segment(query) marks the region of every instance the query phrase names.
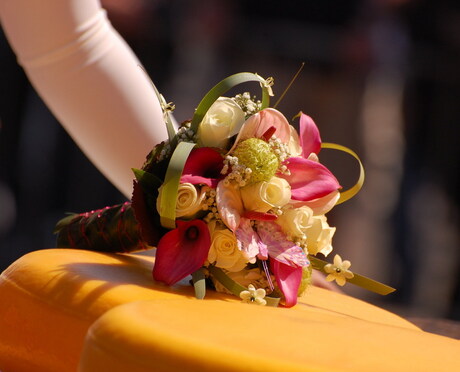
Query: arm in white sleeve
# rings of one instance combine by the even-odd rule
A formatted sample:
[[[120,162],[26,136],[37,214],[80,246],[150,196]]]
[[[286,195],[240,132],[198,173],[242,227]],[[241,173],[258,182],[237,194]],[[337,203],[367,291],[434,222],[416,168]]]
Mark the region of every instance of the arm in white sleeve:
[[[0,13],[2,25],[9,41],[32,84],[56,117],[82,150],[103,174],[127,197],[131,196],[133,175],[130,168],[139,168],[153,146],[167,137],[160,106],[150,82],[139,66],[139,62],[130,49],[109,23],[97,0],[0,0]]]

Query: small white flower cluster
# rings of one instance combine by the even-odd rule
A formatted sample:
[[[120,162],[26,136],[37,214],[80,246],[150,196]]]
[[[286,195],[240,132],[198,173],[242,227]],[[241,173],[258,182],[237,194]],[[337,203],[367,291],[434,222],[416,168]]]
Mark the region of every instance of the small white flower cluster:
[[[287,159],[291,156],[288,145],[284,143],[278,138],[274,135],[269,139],[268,143],[272,149],[273,153],[277,156],[281,165],[279,169],[280,173],[287,175],[291,174],[290,173],[290,172],[285,164],[283,164],[286,160]]]
[[[178,142],[196,142],[197,138],[196,134],[191,128],[190,130],[191,125],[191,121],[186,121],[188,122],[183,123],[179,129],[177,130],[177,134]]]
[[[164,145],[159,154],[158,158],[158,162],[159,162],[165,159],[170,158],[171,152],[171,147],[169,141],[170,140],[163,141]]]
[[[232,181],[237,183],[240,187],[244,187],[248,182],[250,178],[252,173],[252,169],[247,167],[243,164],[239,164],[239,160],[238,157],[230,156],[232,155],[227,155],[223,162],[224,165],[221,171],[223,175],[227,174],[227,175],[223,182],[226,186]],[[231,167],[231,171],[229,174],[228,172]]]
[[[250,94],[249,92],[245,92],[237,95],[233,98],[235,101],[241,108],[244,112],[246,116],[247,117],[253,115],[261,110],[261,102],[260,100],[256,100],[256,97],[251,98]]]
[[[212,219],[219,220],[220,218],[217,208],[216,197],[216,190],[214,189],[208,188],[210,189],[206,191],[206,196],[203,205],[203,210],[208,211],[210,212],[204,217],[205,222],[209,223]]]

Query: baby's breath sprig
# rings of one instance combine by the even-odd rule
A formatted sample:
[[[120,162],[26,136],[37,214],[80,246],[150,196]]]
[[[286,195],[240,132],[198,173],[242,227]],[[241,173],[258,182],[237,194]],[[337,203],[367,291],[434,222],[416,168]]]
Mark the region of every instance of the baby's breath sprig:
[[[261,110],[262,109],[262,105],[261,101],[256,99],[256,95],[251,98],[251,96],[249,92],[245,92],[241,94],[237,94],[233,99],[238,104],[245,114],[246,117],[248,117],[255,114]]]
[[[178,128],[177,133],[178,142],[196,142],[197,137],[195,132],[191,129],[191,121],[187,121],[183,123],[182,123],[180,127]]]
[[[220,216],[217,209],[216,196],[216,190],[210,188],[206,190],[205,198],[202,209],[209,212],[208,213],[204,218],[205,222],[209,223],[212,219],[219,220]]]
[[[277,135],[273,135],[269,140],[268,142],[271,147],[273,151],[277,156],[280,161],[281,162],[285,161],[290,155],[289,149],[287,144],[283,143],[280,139],[275,136]]]
[[[240,187],[244,187],[248,182],[250,178],[252,173],[252,169],[247,167],[243,164],[239,164],[239,160],[238,157],[227,155],[223,162],[224,165],[221,171],[223,175],[227,174],[223,182],[226,186],[231,182],[236,182]]]

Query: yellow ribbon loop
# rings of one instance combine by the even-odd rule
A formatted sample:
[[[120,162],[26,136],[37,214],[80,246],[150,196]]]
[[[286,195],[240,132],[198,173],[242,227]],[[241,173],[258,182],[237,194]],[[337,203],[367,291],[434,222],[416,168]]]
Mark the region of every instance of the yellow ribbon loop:
[[[359,164],[360,172],[358,179],[354,186],[347,190],[341,192],[340,197],[336,205],[340,204],[352,198],[359,192],[363,185],[365,177],[365,173],[364,168],[360,159],[356,153],[352,150],[344,146],[338,144],[332,143],[322,143],[321,148],[338,150],[349,154],[353,156],[357,160]]]

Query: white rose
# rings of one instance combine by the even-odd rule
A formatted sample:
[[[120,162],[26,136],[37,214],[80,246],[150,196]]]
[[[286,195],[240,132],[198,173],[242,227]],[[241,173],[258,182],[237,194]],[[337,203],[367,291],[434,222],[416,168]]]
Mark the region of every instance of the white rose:
[[[208,255],[208,259],[209,263],[214,264],[218,267],[233,272],[242,270],[248,262],[247,258],[241,250],[239,249],[237,240],[234,234],[228,229],[220,223],[219,223],[214,220],[207,225],[211,236],[211,246]]]
[[[227,146],[229,138],[236,134],[240,129],[245,120],[245,114],[238,104],[230,98],[224,97],[220,97],[214,102],[205,115],[198,129],[198,145],[202,147],[213,147],[224,148]]]
[[[254,211],[264,213],[274,207],[282,207],[290,201],[291,197],[291,189],[289,183],[284,179],[276,177],[272,177],[269,182],[264,181],[250,184],[240,189],[241,195],[245,209],[250,211]]]
[[[332,239],[336,229],[335,227],[331,227],[328,225],[326,217],[323,215],[318,216],[313,216],[313,223],[306,233],[307,235],[307,249],[309,254],[315,255],[319,252],[326,256],[332,251]]]
[[[308,229],[312,226],[313,222],[313,210],[307,206],[303,206],[298,208],[294,208],[291,206],[283,209],[283,214],[277,217],[276,223],[280,225],[284,233],[294,240],[298,239],[302,239],[306,237]]]
[[[192,184],[188,183],[183,183],[179,185],[177,196],[176,207],[176,218],[182,217],[188,219],[195,218],[197,213],[201,211],[203,206],[206,195],[204,186],[198,193],[197,187]],[[164,187],[160,187],[158,196],[157,201],[157,210],[160,211],[160,206],[163,188]]]

